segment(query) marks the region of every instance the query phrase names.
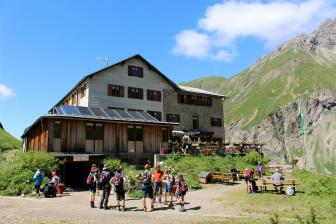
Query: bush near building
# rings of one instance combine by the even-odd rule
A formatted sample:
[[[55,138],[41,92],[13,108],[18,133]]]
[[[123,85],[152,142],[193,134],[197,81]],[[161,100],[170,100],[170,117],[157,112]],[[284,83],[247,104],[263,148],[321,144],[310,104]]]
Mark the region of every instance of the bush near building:
[[[34,188],[33,177],[37,168],[39,168],[44,174],[43,184],[50,182],[49,176],[52,170],[58,170],[60,163],[54,157],[47,153],[43,152],[26,152],[26,153],[17,150],[11,158],[3,159],[0,162],[0,195],[9,196],[17,196],[23,194],[31,194]]]

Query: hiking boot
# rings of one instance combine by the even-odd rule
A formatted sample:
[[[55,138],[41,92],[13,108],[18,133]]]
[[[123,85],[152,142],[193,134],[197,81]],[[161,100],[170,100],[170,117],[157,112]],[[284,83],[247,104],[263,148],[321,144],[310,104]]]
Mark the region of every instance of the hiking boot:
[[[107,205],[106,207],[105,205],[104,210],[109,210],[110,209]]]
[[[119,207],[118,205],[118,210],[121,211],[120,205]]]
[[[94,208],[94,202],[90,202],[90,207],[93,208]]]
[[[103,209],[104,208],[101,204],[99,207],[99,209]]]
[[[121,210],[123,213],[125,211],[125,207],[122,207]]]

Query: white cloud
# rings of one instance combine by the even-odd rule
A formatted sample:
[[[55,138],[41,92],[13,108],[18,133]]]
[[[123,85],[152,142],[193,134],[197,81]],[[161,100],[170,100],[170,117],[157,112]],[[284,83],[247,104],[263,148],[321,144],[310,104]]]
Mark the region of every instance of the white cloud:
[[[14,94],[12,90],[8,87],[2,84],[0,84],[0,100],[3,99],[13,96],[14,96]]]
[[[320,23],[329,18],[334,18],[336,14],[336,5],[334,1],[330,0],[283,1],[274,1],[266,3],[259,1],[243,1],[231,0],[208,7],[203,18],[199,19],[197,29],[182,31],[175,36],[176,42],[173,52],[182,55],[203,59],[207,59],[225,61],[230,61],[237,53],[235,50],[235,41],[241,37],[253,37],[264,41],[265,47],[271,49],[288,40],[302,33],[309,33],[318,27]]]

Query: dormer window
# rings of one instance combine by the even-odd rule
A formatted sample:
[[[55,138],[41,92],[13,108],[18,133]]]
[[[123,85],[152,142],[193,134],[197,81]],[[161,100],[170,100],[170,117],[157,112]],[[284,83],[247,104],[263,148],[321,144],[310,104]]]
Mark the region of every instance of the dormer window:
[[[143,69],[142,67],[134,66],[128,66],[128,76],[133,76],[141,78],[143,78]]]

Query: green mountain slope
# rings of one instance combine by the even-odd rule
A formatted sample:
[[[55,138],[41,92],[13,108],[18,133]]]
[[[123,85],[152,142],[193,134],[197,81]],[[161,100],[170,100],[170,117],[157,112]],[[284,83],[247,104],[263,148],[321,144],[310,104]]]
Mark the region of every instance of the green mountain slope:
[[[299,97],[305,98],[315,90],[336,87],[336,50],[324,48],[318,45],[312,50],[307,50],[306,45],[302,45],[310,42],[303,38],[310,38],[310,36],[304,37],[301,36],[283,45],[280,49],[261,59],[254,65],[250,68],[232,77],[227,79],[219,77],[208,77],[192,81],[184,84],[190,86],[207,90],[223,94],[230,97],[224,104],[225,116],[225,122],[230,123],[238,120],[243,121],[241,129],[248,129],[253,126],[257,125],[263,120],[277,107],[286,105]],[[335,23],[332,30],[336,32],[336,25]]]
[[[0,152],[8,150],[21,148],[21,142],[17,139],[4,130],[0,128]]]

